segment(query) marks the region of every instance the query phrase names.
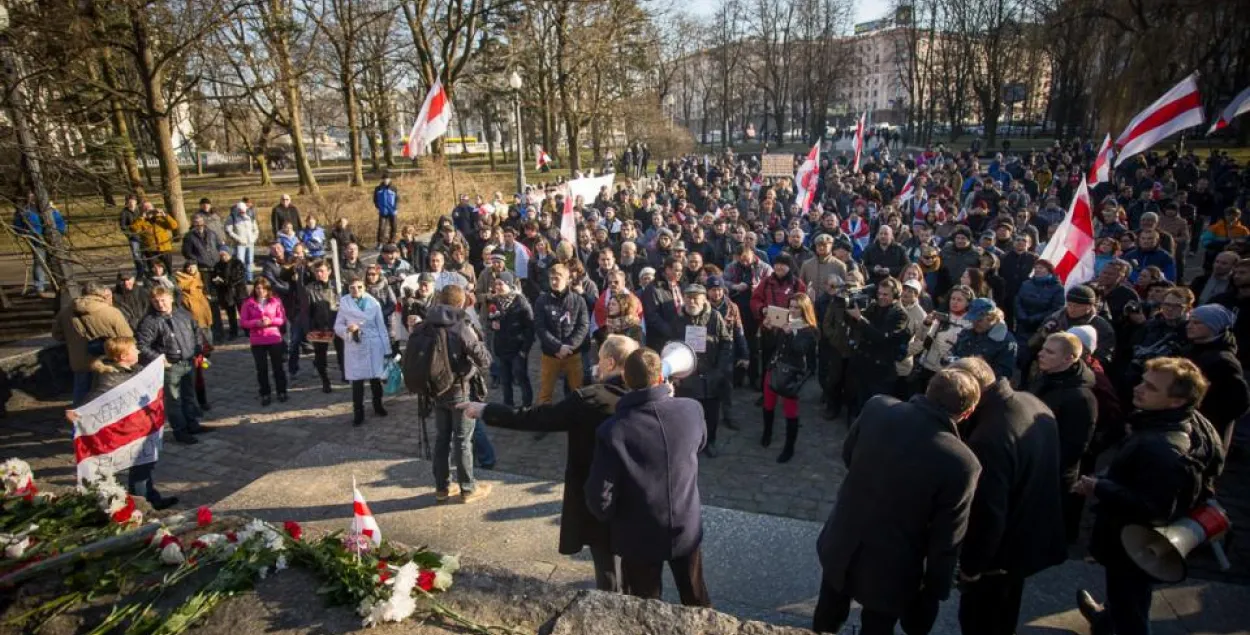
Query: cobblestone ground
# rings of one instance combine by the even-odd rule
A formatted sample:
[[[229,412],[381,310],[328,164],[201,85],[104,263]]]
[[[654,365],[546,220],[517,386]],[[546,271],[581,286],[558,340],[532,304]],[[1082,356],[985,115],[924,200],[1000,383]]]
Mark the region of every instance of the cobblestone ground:
[[[332,394],[322,393],[308,358],[286,404],[260,405],[254,368],[246,343],[221,345],[214,354],[207,378],[211,408],[203,422],[216,431],[200,436],[196,446],[181,445],[167,438],[156,475],[162,493],[180,496],[180,508],[215,502],[316,444],[325,441],[418,457],[420,428],[416,400],[408,395],[387,398],[388,417],[368,416],[365,426],[351,426],[350,386],[336,382]],[[819,388],[809,381],[801,401],[799,443],[794,459],[785,465],[774,462],[781,447],[783,420],[779,414],[772,448],[759,446],[761,409],[755,405],[760,393],[750,389],[735,390],[729,413],[739,430],[719,430],[720,457],[700,460],[700,485],[704,504],[820,522],[828,516],[845,473],[840,456],[847,425],[843,420],[827,421],[820,415]],[[63,412],[68,403],[34,402],[15,395],[8,418],[0,428],[0,458],[15,456],[29,460],[40,479],[67,485],[73,482],[72,450]],[[565,436],[557,433],[538,438],[532,433],[489,429],[498,456],[495,470],[549,480],[562,480],[565,458]],[[1221,498],[1236,525],[1250,526],[1250,460],[1231,463],[1221,482]],[[1250,582],[1250,539],[1232,542],[1233,575],[1218,575],[1207,556],[1191,558],[1196,574]],[[537,392],[537,355],[530,371]],[[500,400],[499,390],[492,390],[491,400]],[[428,423],[431,442],[434,434],[432,420]]]

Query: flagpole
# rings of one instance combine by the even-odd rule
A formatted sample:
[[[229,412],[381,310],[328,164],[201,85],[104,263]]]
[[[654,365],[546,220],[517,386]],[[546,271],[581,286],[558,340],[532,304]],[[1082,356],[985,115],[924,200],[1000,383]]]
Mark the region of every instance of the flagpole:
[[[455,173],[452,161],[449,153],[444,148],[444,156],[449,172],[453,193],[453,201],[458,202],[458,190],[455,179]]]

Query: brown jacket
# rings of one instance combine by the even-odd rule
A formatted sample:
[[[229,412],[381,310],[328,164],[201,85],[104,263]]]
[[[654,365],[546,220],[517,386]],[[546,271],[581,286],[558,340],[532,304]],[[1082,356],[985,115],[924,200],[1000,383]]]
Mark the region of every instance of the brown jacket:
[[[133,337],[133,333],[124,315],[107,300],[96,295],[86,295],[76,299],[68,306],[62,309],[57,316],[51,333],[53,338],[66,344],[71,368],[75,372],[89,372],[94,357],[88,353],[88,343],[99,338],[120,337]]]
[[[212,318],[211,307],[205,292],[202,278],[197,274],[191,274],[179,271],[176,275],[176,283],[181,293],[181,301],[183,306],[191,315],[200,328],[211,328]]]

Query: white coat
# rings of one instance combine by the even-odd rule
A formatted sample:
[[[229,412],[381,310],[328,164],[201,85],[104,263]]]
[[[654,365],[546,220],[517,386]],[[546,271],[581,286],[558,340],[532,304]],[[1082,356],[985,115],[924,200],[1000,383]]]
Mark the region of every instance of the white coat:
[[[346,379],[350,381],[386,378],[385,363],[391,352],[390,338],[379,301],[366,293],[363,297],[365,304],[363,311],[358,307],[356,300],[349,295],[343,296],[340,300],[334,331],[344,342],[344,362]],[[360,328],[360,342],[356,342],[347,329],[349,324],[357,324]]]

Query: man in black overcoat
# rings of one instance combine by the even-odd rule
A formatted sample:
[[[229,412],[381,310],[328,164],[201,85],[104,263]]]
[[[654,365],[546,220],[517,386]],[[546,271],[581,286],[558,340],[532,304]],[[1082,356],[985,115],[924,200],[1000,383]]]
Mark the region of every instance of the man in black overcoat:
[[[621,335],[609,335],[599,350],[596,382],[574,392],[559,402],[515,409],[502,404],[466,403],[459,406],[471,418],[482,418],[486,425],[525,431],[568,433],[567,454],[559,543],[559,553],[575,556],[584,547],[590,548],[595,571],[596,587],[601,590],[618,592],[622,590],[618,564],[611,549],[608,526],[591,514],[586,504],[585,485],[594,456],[596,431],[600,424],[613,415],[620,397],[627,392],[621,375],[625,359],[639,347],[635,340]]]
[[[843,458],[848,470],[835,506],[818,539],[817,549],[823,570],[822,582],[813,622],[813,631],[837,634],[846,621],[852,599],[861,603],[862,635],[892,635],[895,623],[901,621],[907,635],[923,635],[931,629],[940,601],[947,598],[952,587],[959,547],[963,540],[980,465],[961,440],[956,425],[972,414],[981,393],[977,381],[966,372],[944,368],[932,378],[925,393],[905,403],[884,395],[870,399],[850,429],[843,446]]]
[[[1058,425],[1051,410],[1034,395],[1013,390],[1007,378],[996,378],[993,369],[978,356],[958,360],[950,367],[970,373],[981,386],[981,398],[973,415],[962,424],[963,437],[981,465],[960,560],[961,589],[959,619],[963,635],[1011,635],[1016,632],[1025,578],[1066,560],[1067,552],[1063,521],[1060,470],[1060,443]]]

